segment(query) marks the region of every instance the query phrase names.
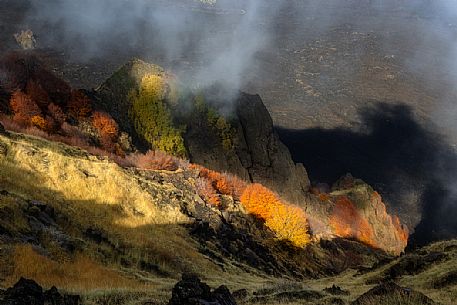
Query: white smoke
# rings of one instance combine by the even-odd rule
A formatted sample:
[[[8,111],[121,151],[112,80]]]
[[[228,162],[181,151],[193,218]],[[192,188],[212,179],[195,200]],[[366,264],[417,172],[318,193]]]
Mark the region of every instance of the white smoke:
[[[178,0],[171,1],[131,0],[46,0],[34,0],[30,16],[31,23],[54,29],[41,37],[41,44],[52,47],[71,46],[74,56],[87,60],[123,52],[127,48],[147,58],[153,54],[159,54],[164,62],[185,61],[189,58],[197,59],[197,67],[192,67],[191,72],[184,69],[175,72],[194,84],[204,88],[217,82],[233,89],[238,89],[246,70],[248,71],[256,53],[267,46],[270,38],[269,32],[261,23],[265,24],[263,12],[264,0],[222,1]],[[267,4],[270,12],[281,6],[281,0]]]

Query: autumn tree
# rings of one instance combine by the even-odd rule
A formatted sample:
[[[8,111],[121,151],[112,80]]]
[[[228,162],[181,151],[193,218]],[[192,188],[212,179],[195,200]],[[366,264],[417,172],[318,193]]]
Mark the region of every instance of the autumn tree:
[[[273,231],[279,239],[287,240],[293,243],[295,246],[302,247],[310,242],[310,236],[308,232],[308,224],[306,216],[304,212],[301,208],[282,202],[277,195],[267,188],[259,184],[252,184],[247,186],[241,197],[241,202],[248,212],[256,216],[265,221],[265,225]]]
[[[97,129],[101,136],[113,140],[117,137],[118,133],[118,125],[114,119],[107,113],[98,111],[97,111],[93,114],[92,118],[92,122],[93,126]]]
[[[66,119],[66,116],[62,109],[58,106],[53,103],[50,103],[47,108],[49,114],[55,121],[57,123],[60,125],[64,123]]]
[[[48,130],[49,125],[48,125],[47,121],[43,117],[39,115],[36,115],[31,118],[31,124],[36,127],[42,130]]]
[[[251,184],[246,188],[241,197],[241,202],[247,211],[248,212],[261,218],[265,220],[272,217],[274,209],[278,206],[282,204],[278,196],[268,189],[260,184]]]
[[[83,118],[89,116],[89,115],[92,111],[92,104],[90,98],[81,90],[74,90],[71,92],[71,96],[69,101],[67,105],[69,115],[74,118],[77,119]]]
[[[40,108],[37,105],[28,95],[24,93],[17,89],[12,95],[10,99],[10,107],[14,115],[13,118],[14,121],[22,125],[30,125],[31,121],[34,116],[40,116],[41,114]]]
[[[144,76],[141,82],[140,90],[131,92],[129,98],[132,104],[129,114],[137,133],[156,150],[160,150],[179,157],[185,157],[187,153],[183,137],[183,129],[174,125],[172,114],[166,102],[168,94],[167,85],[161,76],[152,74]]]
[[[299,207],[287,204],[283,204],[278,206],[274,209],[270,218],[266,219],[266,225],[275,232],[278,238],[284,240],[288,240],[298,247],[302,247],[310,242],[310,236],[308,232],[308,225],[306,216],[304,211]]]

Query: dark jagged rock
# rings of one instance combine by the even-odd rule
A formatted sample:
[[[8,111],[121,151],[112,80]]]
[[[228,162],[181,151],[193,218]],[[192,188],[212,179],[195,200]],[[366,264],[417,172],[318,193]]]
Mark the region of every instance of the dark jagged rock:
[[[189,122],[189,128],[185,136],[186,144],[190,154],[192,162],[206,166],[217,171],[227,171],[244,179],[260,183],[274,190],[287,200],[299,204],[305,201],[305,193],[308,189],[310,184],[307,173],[302,164],[295,164],[292,159],[289,150],[280,140],[273,127],[273,122],[269,113],[259,95],[252,95],[241,92],[234,102],[234,114],[230,122],[235,128],[236,132],[234,136],[235,148],[228,151],[218,144],[218,139],[211,139],[207,129],[201,127],[199,121]],[[218,104],[223,102],[212,102]]]
[[[437,304],[433,300],[421,293],[408,288],[402,287],[392,282],[388,282],[379,285],[371,289],[352,302],[351,305],[369,305],[373,304],[380,305],[385,305],[392,304],[394,300],[396,304],[433,305]]]
[[[42,287],[38,285],[35,281],[23,278],[19,278],[21,279],[12,287],[8,289],[5,293],[2,305],[44,305],[44,296]]]
[[[221,286],[212,292],[210,287],[204,283],[194,274],[185,274],[182,275],[182,280],[176,284],[172,291],[172,297],[168,304],[171,305],[206,305],[210,304],[215,305],[236,305],[236,301],[226,286]]]
[[[324,291],[330,294],[335,295],[347,295],[351,294],[349,292],[342,289],[340,288],[342,287],[337,286],[334,284],[333,283],[332,287],[325,288]]]
[[[0,303],[2,305],[79,305],[81,301],[80,297],[76,295],[62,295],[55,286],[46,291],[43,291],[42,287],[34,281],[29,279],[21,278],[14,286],[6,290]]]

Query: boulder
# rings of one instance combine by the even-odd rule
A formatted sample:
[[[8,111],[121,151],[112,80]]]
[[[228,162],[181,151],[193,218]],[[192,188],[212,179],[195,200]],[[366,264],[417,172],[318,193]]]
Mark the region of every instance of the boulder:
[[[2,305],[79,305],[81,301],[80,297],[76,295],[64,295],[59,292],[55,286],[44,292],[43,288],[34,281],[29,279],[22,278],[12,287],[6,290],[0,303]]]
[[[4,297],[2,304],[5,305],[44,305],[44,296],[42,287],[38,285],[35,281],[27,279],[21,277],[19,281],[12,287],[5,292]]]
[[[172,297],[168,304],[171,305],[209,305],[207,304],[216,305],[236,305],[236,301],[226,286],[221,286],[213,291],[211,289],[208,285],[202,282],[199,277],[193,274],[185,274],[182,275],[182,280],[177,283],[172,290]]]

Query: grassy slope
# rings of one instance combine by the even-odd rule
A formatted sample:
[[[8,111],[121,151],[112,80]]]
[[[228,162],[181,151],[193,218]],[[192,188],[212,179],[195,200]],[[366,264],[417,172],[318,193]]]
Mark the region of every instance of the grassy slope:
[[[211,286],[225,284],[232,290],[246,288],[249,294],[246,303],[278,304],[330,304],[335,297],[348,303],[374,286],[375,282],[385,278],[386,270],[410,256],[406,255],[364,275],[351,270],[337,276],[305,281],[269,277],[247,266],[241,266],[225,262],[224,271],[212,260],[199,251],[197,242],[190,236],[186,225],[189,221],[188,217],[179,211],[179,201],[194,201],[191,178],[179,179],[184,186],[177,187],[163,177],[185,175],[181,173],[156,172],[146,179],[141,173],[123,169],[111,162],[89,155],[84,151],[33,137],[13,133],[10,137],[0,136],[0,145],[6,153],[0,155],[0,191],[7,190],[0,193],[0,230],[6,230],[10,235],[0,235],[0,276],[3,288],[9,285],[22,275],[34,277],[45,286],[55,285],[84,295],[86,304],[137,304],[141,300],[153,300],[163,304],[169,298],[172,286],[183,271],[199,272]],[[444,304],[452,304],[457,296],[457,282],[435,288],[435,284],[452,272],[457,272],[457,240],[435,244],[420,251],[427,253],[436,252],[445,253],[446,258],[435,263],[414,275],[404,275],[397,280],[398,284],[421,291],[431,298]],[[31,216],[40,220],[38,201],[54,209],[56,215],[47,229],[30,227]],[[321,290],[333,284],[338,285],[350,292],[350,296],[333,296]],[[101,242],[87,236],[88,229],[101,232]],[[142,261],[150,262],[153,267],[147,272],[138,267]],[[76,248],[70,252],[62,241],[65,237]],[[25,242],[34,246],[16,246]]]

